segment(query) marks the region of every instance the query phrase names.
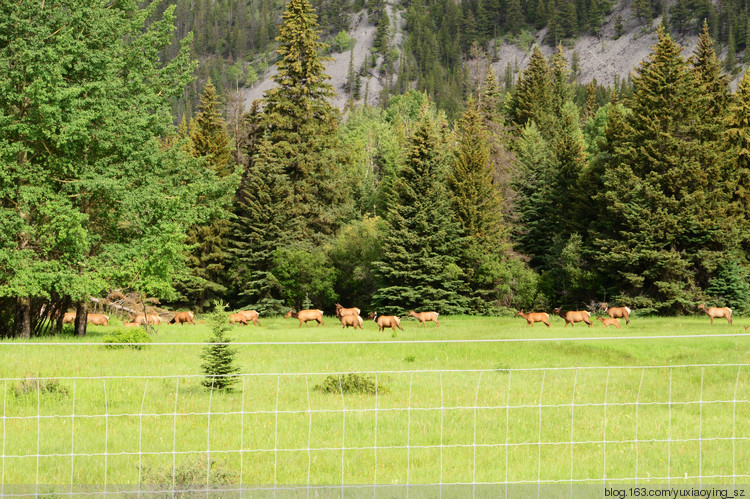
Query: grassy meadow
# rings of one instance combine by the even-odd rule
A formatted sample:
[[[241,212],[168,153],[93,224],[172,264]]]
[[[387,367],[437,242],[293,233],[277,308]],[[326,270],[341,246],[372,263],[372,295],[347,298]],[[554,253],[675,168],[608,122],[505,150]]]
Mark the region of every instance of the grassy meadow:
[[[615,483],[748,483],[750,473],[750,368],[748,336],[694,337],[709,334],[745,333],[743,319],[710,325],[707,317],[633,318],[629,326],[604,328],[600,323],[564,328],[562,319],[552,317],[552,327],[526,327],[522,318],[443,317],[440,327],[417,328],[417,321],[403,319],[404,332],[378,332],[375,323],[365,322],[365,331],[342,329],[334,317],[326,317],[326,326],[298,328],[294,319],[260,318],[264,327],[236,326],[231,332],[232,341],[258,343],[237,346],[236,362],[243,374],[231,393],[212,392],[201,385],[201,345],[151,345],[141,350],[55,343],[97,343],[119,327],[91,327],[85,339],[67,336],[1,343],[0,387],[3,391],[2,494],[24,489],[11,484],[49,484],[30,492],[67,491],[71,484],[104,486],[133,485],[150,489],[159,485],[284,484],[394,484],[600,483],[604,477]],[[159,326],[154,343],[201,343],[209,336],[210,326],[201,320],[197,326]],[[358,372],[366,393],[323,392],[328,374]],[[491,340],[496,339],[550,339],[554,341],[435,343],[393,343],[411,340]],[[325,342],[321,344],[273,344],[280,342]],[[685,335],[681,338],[647,338],[665,335]],[[371,343],[335,344],[355,340]]]

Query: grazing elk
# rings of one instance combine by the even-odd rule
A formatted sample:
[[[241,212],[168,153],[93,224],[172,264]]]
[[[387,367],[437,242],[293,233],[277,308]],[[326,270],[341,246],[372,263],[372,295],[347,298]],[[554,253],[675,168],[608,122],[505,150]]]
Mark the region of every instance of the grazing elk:
[[[65,324],[71,323],[71,324],[75,322],[76,314],[76,312],[68,312],[63,315],[62,323]]]
[[[127,321],[123,319],[123,326],[128,327],[135,327],[139,326],[139,324],[135,322],[125,322]]]
[[[361,316],[357,315],[346,315],[339,318],[343,328],[352,327],[356,330],[358,328],[363,329],[363,320]]]
[[[379,328],[379,331],[383,331],[385,327],[391,327],[394,332],[397,326],[400,330],[404,330],[400,325],[400,317],[396,316],[379,316],[377,312],[373,312],[367,317],[377,323]]]
[[[109,317],[103,314],[98,314],[95,313],[91,314],[87,314],[87,324],[108,326]]]
[[[247,320],[258,326],[262,326],[261,325],[259,321],[259,314],[257,311],[253,310],[249,310],[247,311],[241,311],[237,313],[242,314],[243,314]]]
[[[431,321],[436,323],[436,327],[439,327],[438,316],[440,315],[436,312],[431,311],[425,312],[420,312],[418,313],[413,310],[409,310],[409,316],[415,317],[419,322],[418,327],[423,324],[426,328],[426,321]]]
[[[520,316],[527,320],[527,329],[530,324],[533,328],[535,322],[540,322],[544,323],[548,327],[550,327],[549,319],[549,315],[543,312],[539,313],[524,313],[523,310],[519,310],[516,316]]]
[[[602,315],[596,318],[601,321],[603,323],[603,327],[607,328],[608,326],[613,325],[617,328],[620,329],[621,327],[619,323],[619,319],[610,317],[605,319]]]
[[[141,325],[156,325],[161,324],[161,317],[156,314],[137,314],[133,320],[136,324]]]
[[[178,324],[183,325],[181,324],[187,323],[195,325],[194,319],[194,315],[192,311],[185,311],[176,313],[174,317],[169,321],[169,324]]]
[[[569,324],[574,328],[574,323],[579,322],[585,322],[590,328],[592,325],[590,318],[590,313],[586,311],[570,311],[563,313],[559,307],[553,311],[565,320],[565,328]]]
[[[624,318],[627,326],[629,323],[629,316],[631,312],[631,309],[627,307],[609,307],[606,302],[602,302],[599,306],[600,310],[608,314],[610,318],[617,319]]]
[[[322,319],[323,315],[323,311],[316,309],[312,309],[308,310],[302,310],[298,312],[294,312],[291,309],[285,316],[286,319],[291,317],[299,319],[299,327],[301,327],[303,323],[308,326],[307,322],[314,320],[318,323],[318,327],[325,324]]]
[[[698,304],[698,309],[701,310],[709,316],[711,320],[712,325],[714,318],[726,318],[730,326],[732,323],[732,310],[727,307],[712,307],[706,308],[705,303]]]
[[[337,303],[336,306],[336,315],[339,319],[345,316],[359,316],[362,311],[358,308],[354,307],[350,308],[345,308],[341,305]]]
[[[247,319],[245,315],[241,313],[233,313],[229,315],[229,323],[231,324],[240,323],[244,325],[248,325]]]

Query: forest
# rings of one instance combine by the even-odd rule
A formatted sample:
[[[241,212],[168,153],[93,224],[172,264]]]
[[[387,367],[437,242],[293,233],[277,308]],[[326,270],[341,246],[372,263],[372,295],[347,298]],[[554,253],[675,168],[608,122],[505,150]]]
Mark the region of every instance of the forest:
[[[193,112],[184,97],[204,69],[190,54],[205,31],[179,21],[180,6],[123,2],[115,9],[100,1],[66,0],[42,9],[24,2],[0,8],[0,336],[45,335],[70,307],[84,316],[90,298],[129,291],[201,312],[220,300],[235,308],[251,306],[264,315],[311,307],[332,311],[336,303],[387,313],[431,309],[447,314],[501,314],[506,311],[580,307],[603,301],[654,314],[692,314],[701,300],[746,313],[750,300],[748,273],[750,190],[750,73],[732,90],[711,34],[725,24],[718,12],[701,22],[699,45],[686,55],[663,24],[651,54],[635,69],[630,82],[613,88],[577,85],[561,47],[549,59],[535,46],[529,64],[509,85],[491,70],[491,54],[477,34],[467,54],[442,59],[433,67],[450,73],[452,59],[460,82],[449,95],[429,86],[425,62],[415,63],[410,85],[396,86],[380,106],[350,106],[343,115],[329,103],[334,92],[325,75],[326,34],[338,30],[326,3],[290,0],[279,19],[274,12],[238,15],[261,23],[244,27],[242,47],[254,46],[261,32],[276,33],[275,87],[238,116],[227,111],[229,100],[212,77],[201,83]],[[465,2],[460,5],[510,16],[514,1],[487,9],[491,2]],[[412,2],[407,9],[435,9],[453,2]],[[548,8],[562,9],[566,2],[538,2]],[[451,87],[451,80],[437,75],[433,81]],[[537,19],[522,12],[521,26]],[[575,29],[595,29],[590,19]],[[200,43],[220,43],[218,33]],[[342,2],[349,9],[373,7]],[[660,2],[647,2],[653,16]]]

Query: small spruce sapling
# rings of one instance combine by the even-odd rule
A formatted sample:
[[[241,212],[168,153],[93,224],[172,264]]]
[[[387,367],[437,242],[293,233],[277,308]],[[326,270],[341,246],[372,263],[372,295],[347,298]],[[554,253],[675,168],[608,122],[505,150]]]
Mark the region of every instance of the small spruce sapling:
[[[232,385],[236,383],[239,378],[233,375],[239,373],[239,368],[233,363],[237,351],[228,344],[231,340],[225,333],[230,329],[227,312],[223,303],[217,302],[214,311],[208,320],[212,326],[212,333],[201,353],[202,368],[207,377],[202,382],[204,387],[222,390],[231,390]]]

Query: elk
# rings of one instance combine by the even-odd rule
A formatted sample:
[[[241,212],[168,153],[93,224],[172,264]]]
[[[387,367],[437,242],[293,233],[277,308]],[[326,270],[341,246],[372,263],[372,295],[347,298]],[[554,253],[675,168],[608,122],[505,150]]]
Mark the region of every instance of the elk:
[[[601,321],[603,323],[603,327],[607,328],[608,326],[613,325],[617,328],[620,329],[621,327],[619,323],[619,319],[610,317],[605,319],[602,315],[596,318]]]
[[[523,310],[519,310],[516,316],[520,316],[527,320],[527,329],[530,324],[533,328],[535,322],[540,322],[544,323],[548,327],[550,327],[549,319],[549,315],[543,312],[537,313],[524,313]]]
[[[559,307],[553,311],[565,320],[565,328],[569,324],[574,328],[574,323],[579,322],[585,322],[590,328],[592,325],[590,318],[590,313],[586,311],[570,311],[563,313]]]
[[[379,316],[377,312],[373,312],[367,317],[377,323],[379,328],[379,331],[383,331],[385,327],[391,327],[394,332],[397,326],[400,330],[404,330],[400,325],[400,317],[396,316]]]
[[[246,316],[244,314],[240,313],[234,313],[229,315],[229,322],[230,324],[241,323],[244,325],[248,325]]]
[[[343,328],[346,328],[352,326],[356,331],[357,327],[363,330],[363,320],[361,316],[357,315],[346,315],[339,318]]]
[[[413,310],[409,310],[409,316],[415,317],[419,322],[418,327],[423,324],[426,328],[426,321],[431,321],[436,323],[436,327],[439,327],[438,316],[440,315],[436,312],[431,311],[425,312],[420,312],[418,313]]]
[[[599,309],[603,311],[609,315],[609,317],[615,319],[624,318],[627,326],[629,323],[629,316],[631,312],[631,309],[627,307],[608,307],[608,305],[605,301],[599,304]]]
[[[137,325],[157,325],[161,323],[161,318],[156,314],[137,314],[133,320]]]
[[[316,309],[312,309],[308,310],[302,310],[298,312],[294,312],[291,309],[285,316],[286,319],[291,317],[299,319],[299,327],[301,327],[303,323],[308,326],[307,322],[314,320],[318,322],[318,327],[325,324],[322,319],[323,315],[323,311]]]
[[[187,323],[195,325],[193,312],[189,311],[183,311],[185,312],[180,312],[175,315],[169,322],[169,324],[175,324],[179,323],[181,325]]]
[[[109,317],[103,314],[87,314],[87,324],[108,326]]]
[[[336,303],[336,316],[340,319],[341,317],[353,315],[354,316],[359,316],[362,311],[358,308],[354,307],[350,308],[344,308],[341,304]]]
[[[71,323],[71,324],[75,322],[76,314],[76,312],[68,312],[63,315],[62,323],[65,324]]]
[[[237,313],[244,315],[247,321],[251,321],[254,324],[258,326],[262,326],[261,325],[258,319],[259,319],[259,314],[257,311],[253,310],[250,310],[246,311],[241,311]]]
[[[711,320],[712,325],[714,318],[726,318],[730,326],[732,323],[732,310],[727,307],[712,307],[706,308],[705,302],[698,305],[698,309],[701,310],[709,316]]]
[[[138,327],[136,326],[140,325],[135,322],[126,322],[123,318],[123,326],[128,327]]]

